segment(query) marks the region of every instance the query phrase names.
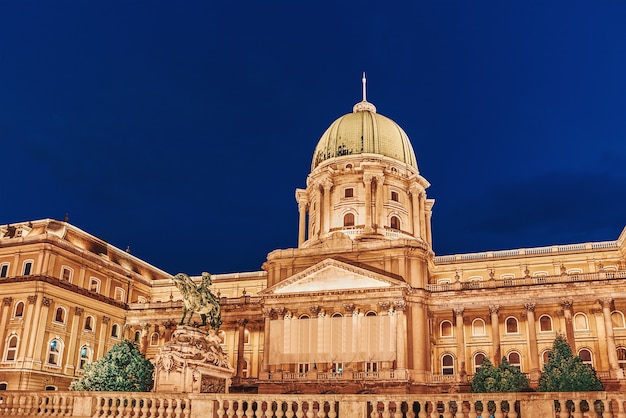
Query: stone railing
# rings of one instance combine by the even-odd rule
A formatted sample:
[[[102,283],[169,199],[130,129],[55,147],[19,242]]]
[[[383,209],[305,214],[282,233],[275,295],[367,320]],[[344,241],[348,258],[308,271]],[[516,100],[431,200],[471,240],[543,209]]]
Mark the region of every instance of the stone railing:
[[[353,381],[359,381],[408,380],[408,372],[405,370],[382,370],[374,372],[354,371],[345,370],[341,372],[327,372],[311,371],[303,373],[295,372],[273,372],[263,377],[263,380],[282,381],[311,381],[330,380]]]
[[[431,284],[427,284],[427,290],[431,292],[437,292],[478,289],[522,286],[539,285],[559,283],[578,282],[602,280],[626,279],[626,270],[614,271],[586,273],[567,274],[544,276],[500,279],[480,281]]]
[[[486,418],[490,416],[497,418],[560,418],[565,417],[584,418],[626,418],[626,394],[618,392],[550,393],[447,394],[399,395],[370,394],[366,395],[331,395],[327,394],[309,395],[229,394],[132,393],[106,392],[0,392],[0,417],[30,417],[35,416],[70,417],[197,418],[203,417],[230,418],[235,416],[250,418],[256,417],[341,418]]]

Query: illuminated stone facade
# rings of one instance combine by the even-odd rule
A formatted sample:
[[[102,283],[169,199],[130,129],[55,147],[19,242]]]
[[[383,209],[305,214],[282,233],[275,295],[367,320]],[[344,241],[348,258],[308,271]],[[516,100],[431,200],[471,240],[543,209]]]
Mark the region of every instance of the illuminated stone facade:
[[[584,361],[593,364],[607,387],[623,387],[626,364],[626,228],[615,241],[599,242],[454,255],[435,256],[432,249],[431,215],[435,201],[425,195],[430,183],[421,175],[408,136],[395,122],[379,114],[364,96],[353,112],[334,121],[316,146],[306,188],[295,190],[299,211],[297,248],[271,251],[261,271],[213,275],[213,290],[221,299],[223,325],[218,334],[235,374],[232,390],[268,393],[401,393],[464,390],[484,357],[497,364],[504,355],[536,383],[555,336],[561,332]],[[182,314],[182,299],[169,274],[64,222],[44,220],[0,226],[0,296],[2,300],[0,324],[0,384],[9,389],[66,389],[87,362],[95,360],[122,338],[136,339],[147,356],[153,360],[174,332]]]

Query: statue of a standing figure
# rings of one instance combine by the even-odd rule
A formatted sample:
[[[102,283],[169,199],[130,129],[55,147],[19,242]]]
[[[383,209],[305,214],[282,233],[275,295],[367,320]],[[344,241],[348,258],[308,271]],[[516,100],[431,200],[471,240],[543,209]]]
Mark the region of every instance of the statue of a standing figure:
[[[209,323],[213,329],[218,329],[221,325],[221,314],[219,301],[217,297],[211,292],[210,287],[212,283],[211,274],[204,272],[202,278],[200,285],[196,285],[190,277],[183,273],[176,274],[173,279],[175,285],[182,294],[184,303],[183,312],[183,317],[181,318],[180,325],[184,325],[186,316],[187,318],[186,325],[190,325],[191,318],[195,312],[200,315],[202,322],[199,326],[206,326],[208,317]]]

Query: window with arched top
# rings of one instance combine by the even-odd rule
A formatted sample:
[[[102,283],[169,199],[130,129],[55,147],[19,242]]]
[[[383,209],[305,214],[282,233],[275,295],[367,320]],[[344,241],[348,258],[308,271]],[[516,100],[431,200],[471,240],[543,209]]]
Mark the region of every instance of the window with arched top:
[[[4,357],[4,361],[8,362],[12,362],[16,360],[17,354],[17,350],[19,339],[17,335],[13,334],[8,337],[5,350]]]
[[[157,332],[153,332],[150,337],[150,346],[158,346],[159,340],[159,335]]]
[[[626,369],[626,347],[619,347],[615,350],[617,351],[618,364],[621,369]]]
[[[135,331],[134,336],[134,341],[138,343],[139,343],[141,338],[141,334],[140,331]]]
[[[453,336],[452,325],[451,321],[447,320],[445,320],[440,323],[440,336],[443,337],[451,337]]]
[[[113,324],[111,330],[111,337],[116,339],[120,337],[120,326],[117,324]]]
[[[442,374],[445,375],[453,375],[455,374],[454,365],[454,357],[450,354],[444,354],[441,359]]]
[[[87,343],[80,348],[79,357],[79,362],[78,366],[79,370],[83,370],[86,365],[90,363],[91,363],[92,360],[93,350]]]
[[[44,389],[46,391],[56,391],[57,389],[57,387],[52,385],[46,385]]]
[[[74,273],[73,269],[67,266],[63,266],[61,272],[61,280],[68,282],[72,282],[71,281],[73,277],[73,273]]]
[[[124,289],[120,288],[121,287],[116,287],[114,291],[114,299],[121,302],[125,302],[125,293]]]
[[[61,357],[63,346],[62,340],[58,338],[54,338],[49,342],[48,347],[47,364],[53,366],[61,366]]]
[[[553,327],[552,318],[548,315],[541,315],[539,319],[540,332],[549,332],[553,331]]]
[[[0,382],[0,391],[4,391],[7,390],[8,386],[8,383],[6,382]]]
[[[14,318],[22,318],[24,313],[24,309],[25,305],[23,301],[18,301],[15,306],[14,313]]]
[[[477,353],[473,356],[474,372],[478,373],[483,361],[486,357],[485,353],[480,352],[478,353]]]
[[[89,283],[89,291],[95,293],[99,293],[100,289],[101,282],[100,279],[93,277],[91,277]]]
[[[310,315],[306,314],[302,314],[297,318],[300,319],[310,319]]]
[[[507,358],[510,364],[514,367],[521,371],[521,357],[520,353],[516,351],[513,351],[508,354]]]
[[[549,357],[551,350],[544,350],[541,355],[542,364],[545,366],[549,361]]]
[[[518,322],[516,318],[514,317],[508,317],[506,320],[506,333],[509,334],[518,334],[519,332]]]
[[[613,311],[611,314],[611,321],[614,329],[618,329],[625,328],[625,322],[623,313],[620,311]]]
[[[377,316],[377,312],[373,311],[369,311],[364,315],[368,317]]]
[[[137,303],[145,303],[143,304],[147,303],[147,298],[143,296],[138,296],[137,301]]]
[[[390,219],[390,225],[391,229],[399,230],[401,229],[401,225],[400,220],[397,216],[392,216]]]
[[[89,315],[85,317],[84,330],[86,331],[90,331],[90,332],[94,331],[95,325],[95,321],[93,317],[94,316]]]
[[[0,266],[0,278],[4,278],[8,277],[9,263],[1,263]]]
[[[344,215],[343,221],[343,225],[347,227],[348,226],[354,226],[355,224],[355,217],[353,213],[348,213]]]
[[[25,260],[23,264],[22,274],[25,276],[31,275],[32,274],[33,260]]]
[[[591,367],[593,367],[592,354],[590,350],[585,348],[578,350],[578,355],[580,358],[583,364],[585,364]]]
[[[248,329],[244,330],[244,344],[250,344],[250,333]]]
[[[475,336],[485,336],[486,334],[486,329],[484,320],[480,318],[477,318],[472,321],[472,335]]]
[[[334,318],[338,318],[343,317],[343,314],[339,312],[334,312],[336,313],[333,313],[331,317]]]
[[[579,312],[574,315],[574,326],[575,330],[584,331],[588,330],[589,328],[589,324],[587,316],[583,313]]]
[[[61,324],[65,324],[66,312],[64,307],[58,307],[55,311],[54,322]]]

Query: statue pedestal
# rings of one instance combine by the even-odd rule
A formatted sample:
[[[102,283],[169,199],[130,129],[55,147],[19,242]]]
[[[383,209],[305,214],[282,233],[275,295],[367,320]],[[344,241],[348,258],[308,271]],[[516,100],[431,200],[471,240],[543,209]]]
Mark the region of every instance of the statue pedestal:
[[[179,325],[172,335],[171,340],[165,343],[156,359],[154,388],[155,392],[213,393],[228,393],[234,371],[221,347],[219,338],[213,330],[205,332],[193,327]]]

